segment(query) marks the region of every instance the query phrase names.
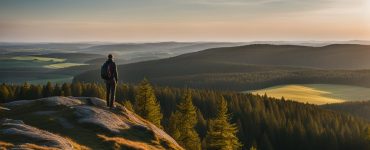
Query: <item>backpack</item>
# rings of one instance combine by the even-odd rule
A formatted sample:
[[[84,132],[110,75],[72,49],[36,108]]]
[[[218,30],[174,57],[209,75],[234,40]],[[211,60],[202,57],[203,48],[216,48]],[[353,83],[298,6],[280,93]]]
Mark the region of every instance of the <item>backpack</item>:
[[[113,75],[112,74],[112,63],[109,63],[107,62],[103,64],[101,68],[101,78],[105,80],[109,80],[112,79]]]

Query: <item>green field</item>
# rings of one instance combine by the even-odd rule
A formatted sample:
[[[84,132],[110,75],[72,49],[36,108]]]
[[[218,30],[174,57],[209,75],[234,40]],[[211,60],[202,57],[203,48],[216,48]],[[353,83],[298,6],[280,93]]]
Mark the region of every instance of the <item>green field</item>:
[[[86,65],[88,64],[74,63],[55,63],[57,64],[52,64],[44,66],[45,67],[51,69],[59,69],[71,67],[76,66]]]
[[[28,60],[34,61],[49,62],[62,62],[66,61],[66,59],[54,58],[48,57],[44,57],[28,56],[18,56],[16,57],[12,57],[12,59],[19,60],[27,61]]]
[[[246,91],[256,94],[262,95],[266,93],[268,96],[273,97],[279,98],[283,97],[286,99],[292,100],[305,103],[318,104],[318,105],[332,103],[338,103],[348,101],[357,101],[370,100],[370,88],[367,88],[356,86],[340,85],[330,84],[299,84],[295,85],[286,85],[276,86],[264,89],[252,91]]]
[[[66,59],[57,58],[51,57],[27,56],[17,56],[15,57],[4,57],[0,58],[0,83],[10,83],[21,84],[27,82],[33,84],[44,84],[49,81],[54,83],[58,83],[71,82],[74,76],[70,74],[56,73],[52,73],[56,70],[77,66],[87,65],[88,64],[71,62]]]
[[[48,57],[25,56],[16,56],[18,57],[13,57],[9,59],[0,59],[0,62],[5,65],[0,66],[0,68],[25,68],[23,69],[32,68],[36,68],[43,69],[41,68],[55,69],[59,69],[77,66],[86,65],[88,64],[79,63],[75,63],[69,62],[65,59],[56,58]]]

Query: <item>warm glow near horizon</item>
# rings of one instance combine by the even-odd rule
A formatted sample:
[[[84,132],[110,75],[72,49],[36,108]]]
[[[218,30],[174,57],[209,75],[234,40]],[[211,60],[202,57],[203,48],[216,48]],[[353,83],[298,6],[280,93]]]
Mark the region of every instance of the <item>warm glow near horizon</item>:
[[[89,1],[83,0],[78,1],[68,0],[53,1],[41,0],[30,1],[14,0],[0,1],[0,41],[17,42],[64,42],[87,41],[180,41],[245,41],[268,40],[370,40],[370,0],[313,0],[309,1],[289,0],[158,0],[124,1],[113,0],[103,1],[93,0]]]

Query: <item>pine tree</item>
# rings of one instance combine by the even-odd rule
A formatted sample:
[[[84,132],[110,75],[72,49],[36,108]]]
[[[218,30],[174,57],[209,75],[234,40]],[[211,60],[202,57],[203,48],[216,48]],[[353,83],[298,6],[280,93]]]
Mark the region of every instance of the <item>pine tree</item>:
[[[53,96],[61,96],[62,92],[61,94],[61,88],[57,82],[54,87]]]
[[[366,141],[366,143],[367,141],[369,145],[370,143],[370,125],[368,125],[365,130],[365,137],[364,137]]]
[[[186,149],[196,150],[200,150],[201,148],[201,142],[198,134],[195,129],[195,127],[197,123],[197,111],[195,107],[192,102],[192,99],[191,92],[188,90],[184,96],[181,103],[177,106],[177,111],[173,115],[171,119],[171,121],[176,125],[172,125],[173,131],[174,137],[176,141]]]
[[[137,90],[135,93],[135,112],[145,119],[151,122],[155,125],[160,128],[162,128],[161,124],[161,120],[163,116],[161,112],[160,105],[157,100],[154,91],[153,87],[152,87],[147,79],[144,79],[139,85]]]
[[[211,120],[210,120],[207,132],[206,139],[207,145],[207,149],[227,150],[231,150],[240,149],[242,145],[240,143],[236,135],[237,131],[237,128],[235,124],[233,124],[229,123],[229,117],[228,112],[227,103],[223,97],[222,97],[220,101],[218,103],[218,111],[215,119]]]
[[[103,88],[98,85],[99,84],[94,83],[91,85],[90,94],[92,97],[103,98],[101,99],[105,98],[105,94]]]
[[[62,86],[62,91],[65,93],[62,95],[67,96],[71,96],[72,95],[71,88],[70,84],[64,83]]]
[[[31,91],[30,93],[30,87],[31,87],[29,83],[25,82],[21,88],[20,93],[20,98],[23,99],[29,99],[31,95],[30,96]]]
[[[72,83],[71,88],[72,96],[73,96],[77,97],[82,96],[83,90],[82,91],[82,86],[80,82],[75,82],[77,83]]]
[[[176,140],[179,139],[180,135],[180,132],[178,127],[176,126],[180,123],[177,122],[181,119],[177,118],[181,115],[176,115],[175,113],[171,113],[169,120],[168,131],[168,132],[171,136],[173,138]]]
[[[39,85],[31,85],[30,88],[28,96],[27,100],[28,99],[37,99],[42,97],[42,87]]]
[[[54,89],[51,83],[52,82],[47,82],[47,83],[43,88],[43,97],[49,97],[55,94],[53,94]]]
[[[251,150],[257,150],[257,147],[256,149],[253,145],[250,149]]]
[[[3,84],[0,86],[0,102],[6,102],[6,99],[7,101],[10,97],[10,92],[6,86],[7,85]]]

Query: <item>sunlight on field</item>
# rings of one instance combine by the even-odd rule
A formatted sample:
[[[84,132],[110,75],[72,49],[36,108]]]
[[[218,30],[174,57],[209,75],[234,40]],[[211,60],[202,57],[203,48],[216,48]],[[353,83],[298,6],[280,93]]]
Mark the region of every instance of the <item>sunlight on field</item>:
[[[283,97],[286,99],[292,100],[305,103],[318,104],[318,105],[330,103],[338,103],[346,101],[355,101],[370,100],[370,88],[367,88],[355,86],[340,85],[326,84],[304,84],[300,85],[287,85],[277,86],[259,90],[253,91],[248,91],[257,94],[262,95],[266,93],[268,96],[273,97],[279,98]]]
[[[54,69],[59,69],[71,67],[76,66],[88,65],[87,64],[75,63],[58,63],[56,64],[52,64],[44,66],[45,68]]]
[[[50,62],[48,61],[55,62],[62,62],[66,61],[66,59],[54,58],[48,57],[44,57],[28,56],[20,56],[16,57],[12,57],[12,59],[19,60],[26,60],[37,61]]]

